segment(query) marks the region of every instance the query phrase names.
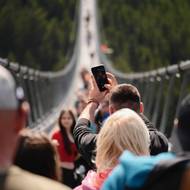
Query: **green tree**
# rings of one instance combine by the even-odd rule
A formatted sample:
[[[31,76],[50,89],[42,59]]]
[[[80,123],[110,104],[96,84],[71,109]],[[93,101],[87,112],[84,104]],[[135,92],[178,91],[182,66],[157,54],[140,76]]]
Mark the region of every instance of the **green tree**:
[[[58,67],[56,65],[63,68],[66,63],[68,62],[67,57],[67,53],[73,42],[73,31],[75,23],[74,21],[76,5],[76,0],[64,1],[66,0],[56,0],[58,1],[50,0],[43,1],[33,0],[17,0],[13,1],[9,0],[0,1],[0,47],[0,57],[7,58],[11,61],[15,61],[25,65],[44,70],[51,70]]]
[[[190,27],[189,23],[190,17],[190,1],[186,0],[172,0],[174,1],[158,0],[153,1],[149,0],[123,0],[111,1],[106,0],[102,1],[99,1],[99,5],[102,18],[102,31],[103,41],[106,41],[114,50],[112,57],[113,62],[116,67],[127,72],[131,70],[136,72],[139,71],[148,70],[177,63],[182,60],[186,60],[190,58]]]

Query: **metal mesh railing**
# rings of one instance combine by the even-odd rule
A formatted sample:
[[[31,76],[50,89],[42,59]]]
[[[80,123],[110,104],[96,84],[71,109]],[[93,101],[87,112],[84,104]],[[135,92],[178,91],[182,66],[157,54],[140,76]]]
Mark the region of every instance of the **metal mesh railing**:
[[[7,68],[12,74],[16,80],[17,86],[21,86],[25,93],[26,100],[29,102],[31,109],[28,120],[28,126],[32,128],[35,127],[42,122],[42,120],[48,117],[57,110],[60,105],[63,104],[65,96],[67,95],[68,90],[70,86],[71,79],[75,69],[76,56],[73,57],[67,67],[63,71],[52,73],[54,72],[41,72],[24,66],[18,65],[20,64],[10,62],[6,59],[0,59],[0,64]]]
[[[178,113],[179,106],[182,100],[186,95],[190,93],[190,84],[189,86],[190,78],[190,61],[181,62],[179,64],[161,68],[152,71],[140,73],[128,74],[121,73],[112,68],[112,66],[104,58],[104,63],[109,71],[115,74],[115,75],[121,83],[125,82],[130,83],[136,86],[139,90],[141,94],[144,105],[145,110],[145,114],[154,124],[158,129],[164,133],[169,137],[170,137],[172,131],[174,119]]]

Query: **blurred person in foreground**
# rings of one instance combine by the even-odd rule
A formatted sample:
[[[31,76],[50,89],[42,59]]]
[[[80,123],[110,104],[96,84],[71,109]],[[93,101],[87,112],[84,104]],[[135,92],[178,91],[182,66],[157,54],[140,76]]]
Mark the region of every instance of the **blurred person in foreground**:
[[[39,132],[33,132],[29,129],[25,129],[20,132],[19,137],[19,142],[18,147],[14,161],[14,164],[25,170],[29,171],[38,175],[41,175],[49,178],[54,180],[61,181],[61,171],[59,157],[58,153],[56,149],[56,145],[50,140],[46,134],[38,131]]]
[[[143,155],[149,155],[149,144],[150,142],[148,129],[143,121],[138,115],[138,114],[133,111],[129,109],[125,108],[117,111],[108,118],[105,122],[102,129],[101,129],[97,139],[97,147],[96,162],[97,172],[90,170],[80,186],[76,187],[75,190],[99,190],[101,187],[104,181],[115,166],[117,165],[119,157],[125,149],[129,150],[138,156]]]
[[[94,160],[96,152],[96,143],[98,134],[93,134],[90,128],[89,128],[92,122],[94,122],[96,109],[98,108],[100,104],[104,99],[107,94],[109,97],[109,113],[112,114],[116,111],[123,108],[128,108],[134,110],[142,118],[146,125],[149,131],[151,143],[150,144],[150,155],[154,155],[159,153],[168,151],[168,141],[166,137],[154,127],[152,123],[147,119],[143,113],[144,109],[140,94],[138,90],[135,86],[126,83],[118,85],[114,75],[107,73],[107,76],[109,83],[104,86],[108,89],[106,91],[100,92],[95,81],[95,80],[92,76],[91,81],[91,87],[89,91],[88,101],[86,106],[80,116],[74,128],[73,133],[76,145],[79,151],[84,158],[88,163],[91,168],[95,168],[95,164]]]
[[[29,110],[29,106],[27,102],[23,101],[24,96],[23,92],[20,88],[16,88],[15,82],[12,76],[9,71],[4,68],[5,67],[0,66],[0,189],[3,190],[47,190],[63,190],[70,189],[57,182],[44,177],[33,174],[13,165],[13,160],[16,152],[19,139],[19,133],[22,128],[26,126],[26,122],[28,110]]]
[[[138,190],[160,190],[164,189],[171,190],[189,190],[190,188],[190,137],[190,94],[184,98],[180,106],[179,112],[175,121],[175,125],[173,131],[173,144],[175,148],[176,142],[181,150],[178,154],[168,153],[163,153],[156,156],[150,156],[138,157],[134,155],[128,151],[124,152],[120,159],[118,166],[114,169],[112,173],[108,178],[103,186],[102,190]]]

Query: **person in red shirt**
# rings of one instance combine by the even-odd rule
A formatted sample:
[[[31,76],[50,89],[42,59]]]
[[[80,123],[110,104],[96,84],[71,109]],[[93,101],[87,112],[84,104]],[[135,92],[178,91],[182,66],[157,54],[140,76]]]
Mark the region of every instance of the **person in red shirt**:
[[[74,163],[77,158],[78,154],[78,152],[73,138],[72,131],[75,125],[76,121],[75,122],[75,117],[72,111],[70,110],[63,110],[61,112],[58,120],[59,130],[54,133],[53,132],[52,139],[57,141],[57,147],[61,163],[62,173],[62,180],[64,184],[66,184],[72,188],[76,186],[74,176]]]

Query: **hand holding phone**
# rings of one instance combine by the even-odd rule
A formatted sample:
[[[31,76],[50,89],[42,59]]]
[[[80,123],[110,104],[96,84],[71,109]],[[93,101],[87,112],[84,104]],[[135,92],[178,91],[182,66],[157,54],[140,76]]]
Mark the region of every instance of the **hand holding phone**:
[[[99,66],[92,67],[91,70],[94,77],[97,85],[100,91],[105,91],[106,89],[104,85],[107,84],[109,84],[105,70],[104,66],[103,65],[99,65]]]

